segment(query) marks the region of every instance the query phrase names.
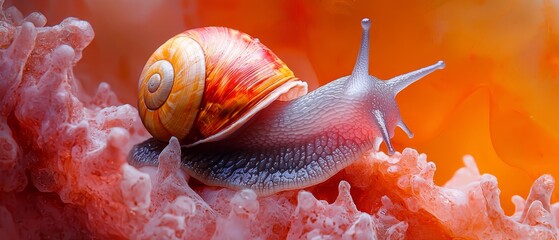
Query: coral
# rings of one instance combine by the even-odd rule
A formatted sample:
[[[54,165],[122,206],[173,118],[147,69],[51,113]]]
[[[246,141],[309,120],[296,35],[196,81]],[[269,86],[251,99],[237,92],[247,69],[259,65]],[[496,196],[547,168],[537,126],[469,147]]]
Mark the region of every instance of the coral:
[[[371,152],[324,183],[301,190],[289,191],[261,198],[249,190],[236,191],[204,185],[190,178],[179,168],[180,146],[174,138],[160,155],[160,166],[137,169],[126,162],[127,151],[135,144],[148,137],[133,106],[120,103],[108,84],[100,84],[96,93],[90,97],[84,93],[73,71],[84,49],[95,35],[87,22],[71,17],[52,27],[45,26],[46,18],[36,12],[25,17],[14,7],[0,11],[0,235],[7,239],[67,238],[135,239],[188,238],[206,239],[215,238],[245,239],[250,238],[283,239],[319,238],[346,239],[443,239],[458,238],[481,239],[558,239],[557,218],[559,214],[559,204],[549,202],[555,183],[551,175],[543,175],[535,181],[527,198],[516,196],[512,199],[517,209],[511,217],[501,209],[497,179],[492,175],[480,173],[472,157],[464,157],[465,167],[458,170],[452,179],[442,186],[434,184],[435,164],[427,161],[426,155],[409,148],[390,157],[381,152]]]

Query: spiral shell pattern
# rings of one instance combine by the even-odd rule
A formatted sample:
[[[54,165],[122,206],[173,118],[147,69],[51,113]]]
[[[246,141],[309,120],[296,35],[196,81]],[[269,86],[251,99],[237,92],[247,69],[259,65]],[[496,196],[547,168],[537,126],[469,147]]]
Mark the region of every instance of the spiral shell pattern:
[[[156,138],[167,141],[172,135],[182,139],[188,135],[196,118],[204,92],[206,71],[204,53],[197,42],[183,34],[179,34],[165,43],[154,52],[146,64],[140,76],[138,106],[141,118],[148,131]]]
[[[156,139],[168,141],[172,135],[178,137],[183,145],[222,139],[239,128],[260,110],[285,93],[283,97],[295,94],[296,97],[307,92],[305,83],[303,92],[289,90],[302,87],[301,82],[294,76],[292,71],[270,50],[256,39],[239,31],[222,27],[207,27],[186,31],[170,39],[151,56],[143,70],[139,85],[139,97],[138,102],[141,119],[148,130]]]

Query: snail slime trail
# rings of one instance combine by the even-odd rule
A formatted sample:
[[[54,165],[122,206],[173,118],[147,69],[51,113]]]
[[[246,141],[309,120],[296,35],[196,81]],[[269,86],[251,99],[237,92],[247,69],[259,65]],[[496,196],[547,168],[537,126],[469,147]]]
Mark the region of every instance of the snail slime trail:
[[[181,145],[182,168],[191,176],[206,184],[237,189],[250,188],[260,195],[266,195],[281,191],[302,188],[322,182],[353,162],[373,147],[378,151],[381,143],[385,141],[389,155],[395,153],[390,141],[397,125],[410,137],[414,136],[401,118],[395,99],[396,94],[414,82],[436,70],[444,68],[444,63],[440,61],[430,66],[395,77],[389,80],[381,80],[368,74],[369,35],[370,21],[364,18],[361,23],[363,29],[360,49],[352,74],[333,81],[306,95],[306,85],[293,75],[292,71],[266,47],[248,35],[232,29],[211,27],[189,30],[174,37],[161,46],[148,61],[140,79],[139,111],[145,126],[154,137],[135,146],[130,152],[129,162],[136,166],[157,165],[159,154],[169,142]],[[161,79],[155,84],[150,84],[151,79]],[[165,84],[171,84],[172,90],[168,91]],[[194,83],[193,89],[186,89],[191,85],[185,83]],[[154,73],[162,76],[154,78]]]

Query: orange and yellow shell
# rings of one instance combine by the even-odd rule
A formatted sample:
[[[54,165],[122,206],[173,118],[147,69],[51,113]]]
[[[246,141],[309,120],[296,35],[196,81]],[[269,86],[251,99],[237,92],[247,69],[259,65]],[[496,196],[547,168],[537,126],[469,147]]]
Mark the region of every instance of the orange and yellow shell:
[[[275,54],[256,39],[239,31],[222,27],[207,27],[186,31],[170,39],[157,49],[148,60],[141,74],[139,84],[138,107],[141,119],[149,132],[157,139],[167,141],[173,136],[179,138],[183,144],[189,144],[222,139],[239,128],[258,112],[277,99],[288,100],[306,94],[307,85],[296,78],[293,73]]]

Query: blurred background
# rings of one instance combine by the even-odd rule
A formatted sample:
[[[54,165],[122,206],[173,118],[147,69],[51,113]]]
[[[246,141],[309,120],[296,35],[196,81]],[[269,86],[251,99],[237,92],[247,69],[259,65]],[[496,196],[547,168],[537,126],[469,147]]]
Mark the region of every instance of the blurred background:
[[[429,160],[436,163],[438,170],[435,176],[436,183],[443,184],[463,165],[462,157],[468,153],[475,158],[481,173],[489,173],[497,176],[501,190],[501,202],[507,213],[511,214],[514,209],[510,199],[516,194],[526,197],[533,180],[545,172],[559,178],[559,18],[558,1],[486,0],[433,0],[397,1],[299,0],[269,1],[251,0],[233,1],[145,0],[6,0],[4,8],[15,6],[25,15],[38,11],[46,15],[49,26],[57,24],[67,17],[75,17],[89,21],[95,32],[95,39],[85,51],[74,72],[86,93],[93,94],[100,82],[108,82],[121,101],[135,106],[138,76],[147,59],[156,48],[171,37],[187,29],[208,26],[224,26],[240,30],[258,38],[273,51],[301,78],[308,82],[312,90],[337,78],[350,74],[356,59],[361,31],[359,21],[366,16],[372,20],[370,73],[382,79],[386,79],[444,60],[447,67],[414,84],[401,93],[397,98],[404,120],[416,135],[409,140],[402,131],[397,130],[394,143],[397,150],[410,147],[427,154]],[[556,193],[551,202],[559,201]]]

